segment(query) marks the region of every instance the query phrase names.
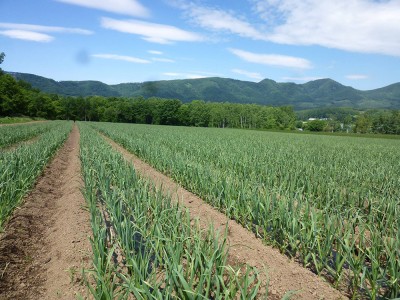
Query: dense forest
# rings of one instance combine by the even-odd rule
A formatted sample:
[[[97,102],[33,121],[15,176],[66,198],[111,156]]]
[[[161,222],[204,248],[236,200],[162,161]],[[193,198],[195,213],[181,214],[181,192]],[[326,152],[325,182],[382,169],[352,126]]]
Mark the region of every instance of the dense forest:
[[[314,131],[350,131],[364,133],[377,133],[400,134],[400,110],[371,110],[363,112],[348,108],[329,108],[308,110],[295,113],[291,106],[285,106],[275,107],[256,104],[247,104],[208,102],[197,100],[186,103],[176,99],[165,99],[157,97],[144,98],[143,96],[129,97],[108,97],[98,96],[76,97],[44,93],[21,80],[17,80],[0,69],[0,117],[11,116],[20,116],[39,117],[47,119],[58,119],[111,122],[142,123],[147,124],[234,128],[267,129],[287,129],[292,130],[296,128]],[[4,60],[5,55],[1,52],[0,63]]]

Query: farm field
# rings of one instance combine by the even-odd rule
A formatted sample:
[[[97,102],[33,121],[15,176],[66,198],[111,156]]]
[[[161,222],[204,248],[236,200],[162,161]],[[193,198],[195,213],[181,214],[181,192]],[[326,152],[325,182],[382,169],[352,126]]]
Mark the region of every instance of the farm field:
[[[76,299],[77,293],[84,295],[87,289],[79,284],[81,266],[89,268],[91,259],[89,238],[90,234],[89,215],[81,208],[86,204],[81,192],[79,154],[79,131],[69,122],[48,122],[52,128],[28,144],[22,143],[16,147],[3,153],[2,170],[3,177],[8,176],[6,181],[2,181],[1,194],[2,212],[9,210],[9,214],[3,221],[0,237],[0,299]],[[13,127],[17,130],[23,125]],[[53,143],[58,146],[55,149]]]
[[[228,267],[227,261],[228,257],[225,237],[216,235],[211,227],[203,231],[196,221],[190,219],[189,214],[169,197],[165,197],[147,181],[140,178],[131,164],[127,163],[121,154],[116,151],[100,136],[86,124],[81,124],[81,157],[86,190],[85,195],[90,207],[91,219],[94,236],[93,241],[96,288],[91,291],[97,300],[104,296],[106,299],[127,298],[132,295],[137,299],[195,299],[199,297],[207,299],[233,299],[237,296],[243,299],[254,299],[258,294],[260,283],[257,279],[257,270],[246,267],[240,272],[236,267]],[[115,253],[119,254],[116,265],[108,263],[108,258]]]
[[[71,123],[55,121],[57,122],[24,125],[20,125],[0,127],[0,183],[1,187],[0,192],[0,233],[3,224],[6,219],[18,205],[22,198],[32,186],[49,160],[66,139],[71,129]],[[16,147],[12,151],[8,151],[11,145],[18,146],[18,142],[23,141],[37,136],[37,141]]]
[[[94,127],[178,182],[265,240],[318,274],[323,276],[335,286],[355,298],[359,297],[375,299],[381,297],[394,298],[399,296],[400,286],[400,247],[399,214],[400,182],[400,142],[395,140],[318,136],[227,130],[212,129],[93,123]]]
[[[400,140],[356,138],[218,129],[79,122],[77,126],[68,121],[26,125],[27,129],[0,132],[0,141],[4,140],[0,162],[1,187],[0,220],[4,232],[0,234],[0,298],[11,299],[20,292],[12,288],[12,271],[18,269],[21,263],[16,258],[10,266],[4,251],[11,236],[18,238],[19,225],[26,229],[31,225],[15,223],[30,206],[44,205],[40,218],[31,215],[37,224],[44,223],[49,227],[39,232],[43,240],[26,233],[24,245],[32,252],[20,254],[32,258],[18,274],[18,280],[24,282],[22,271],[34,278],[38,274],[57,274],[57,263],[63,266],[62,276],[26,282],[28,287],[38,284],[29,295],[33,299],[36,292],[46,298],[64,294],[63,299],[73,299],[72,295],[98,299],[218,299],[280,299],[292,289],[295,293],[292,299],[337,299],[349,297],[356,299],[392,299],[400,296],[400,224],[399,220],[400,172]],[[44,248],[30,247],[30,243],[40,243],[51,248],[51,259],[42,253]],[[65,235],[67,242],[60,248],[66,224],[74,224]],[[39,269],[31,268],[37,261],[47,261]],[[63,162],[56,173],[51,167],[61,160]],[[40,188],[42,180],[54,180],[45,184],[52,188]],[[135,157],[140,158],[164,174],[159,173]],[[74,239],[74,233],[80,236],[78,244]],[[86,264],[81,265],[84,250]],[[63,252],[76,253],[73,258]],[[89,254],[93,264],[87,265]]]

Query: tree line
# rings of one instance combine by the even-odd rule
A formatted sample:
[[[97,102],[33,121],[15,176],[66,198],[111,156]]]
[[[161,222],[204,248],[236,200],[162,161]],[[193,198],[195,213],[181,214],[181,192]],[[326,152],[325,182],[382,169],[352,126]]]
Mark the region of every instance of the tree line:
[[[379,109],[363,111],[359,111],[352,108],[319,108],[297,112],[296,114],[298,119],[303,120],[296,123],[296,127],[305,129],[311,131],[320,131],[335,132],[342,131],[346,132],[363,133],[390,134],[400,134],[400,110],[389,110]],[[307,120],[311,117],[316,119],[314,120]]]
[[[20,116],[39,117],[47,119],[56,119],[113,122],[140,123],[147,124],[216,127],[268,129],[295,129],[296,116],[291,106],[271,107],[253,104],[240,104],[205,102],[201,100],[195,100],[189,103],[184,103],[176,99],[165,99],[153,97],[146,99],[140,96],[131,98],[94,96],[82,97],[65,97],[53,94],[45,94],[31,87],[28,83],[15,80],[10,74],[0,73],[0,116]]]

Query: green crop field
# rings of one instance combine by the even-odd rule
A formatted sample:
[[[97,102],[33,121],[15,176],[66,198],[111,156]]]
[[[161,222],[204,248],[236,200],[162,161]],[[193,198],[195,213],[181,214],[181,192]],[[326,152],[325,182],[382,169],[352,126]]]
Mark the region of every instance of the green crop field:
[[[74,127],[76,145],[80,144],[81,173],[84,183],[82,190],[90,217],[93,234],[91,238],[94,267],[81,273],[90,294],[96,299],[257,299],[269,291],[260,278],[260,270],[244,265],[236,265],[229,260],[230,254],[227,232],[215,233],[213,227],[204,228],[179,204],[137,173],[133,164],[125,160],[124,156],[110,145],[102,135],[106,136],[168,176],[246,228],[249,235],[254,235],[320,276],[343,293],[355,299],[392,299],[400,296],[400,139],[393,139],[331,136],[242,130],[83,122],[79,122],[80,141]],[[0,230],[26,195],[32,189],[38,177],[72,131],[73,122],[55,121],[46,123],[0,127]]]
[[[61,146],[67,137],[72,127],[71,124],[64,121],[55,121],[46,123],[0,127],[0,232],[5,221],[20,202],[23,197],[33,185],[43,169],[59,147]],[[37,136],[36,142],[29,144],[22,144],[11,151],[4,148],[17,143]]]
[[[400,140],[395,140],[288,134],[237,130],[96,123],[90,123],[93,127],[174,179],[232,218],[238,221],[268,243],[278,247],[283,253],[298,260],[306,267],[323,276],[335,286],[346,290],[353,298],[364,297],[375,299],[380,297],[393,298],[400,296],[400,202]]]
[[[18,127],[12,126],[4,126],[0,127],[0,149],[3,149],[7,147],[17,143],[23,141],[36,137],[43,133],[47,131],[55,125],[50,122],[44,122],[46,123],[28,124],[18,125]]]
[[[188,213],[168,198],[162,196],[150,183],[140,179],[132,165],[126,162],[122,156],[115,150],[91,128],[86,124],[80,124],[81,136],[81,157],[85,186],[85,196],[90,208],[93,233],[92,245],[95,270],[94,274],[95,287],[91,287],[91,292],[95,299],[130,299],[128,295],[132,295],[137,299],[233,299],[238,296],[242,299],[254,299],[258,292],[257,271],[249,268],[242,273],[227,265],[227,257],[226,236],[220,240],[211,227],[205,232],[196,224],[192,224]],[[117,266],[112,263],[111,256],[117,252],[123,254],[124,262]],[[112,230],[106,225],[112,223]]]

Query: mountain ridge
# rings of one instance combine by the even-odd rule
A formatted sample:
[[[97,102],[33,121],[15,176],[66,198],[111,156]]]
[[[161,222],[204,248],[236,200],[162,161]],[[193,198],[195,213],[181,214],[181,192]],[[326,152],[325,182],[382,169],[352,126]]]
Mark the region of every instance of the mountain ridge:
[[[183,79],[152,81],[137,83],[124,83],[109,85],[95,80],[75,81],[58,81],[33,74],[14,72],[6,72],[18,80],[23,80],[44,92],[66,96],[82,96],[129,97],[142,96],[146,98],[150,97],[171,98],[178,99],[185,103],[194,100],[203,100],[213,102],[251,103],[277,106],[292,105],[296,110],[329,107],[349,107],[361,109],[400,109],[400,83],[396,83],[380,88],[366,91],[358,90],[352,87],[343,85],[329,78],[315,80],[300,84],[289,82],[279,83],[270,79],[264,79],[259,82],[243,81],[235,79],[215,77],[196,79]]]

